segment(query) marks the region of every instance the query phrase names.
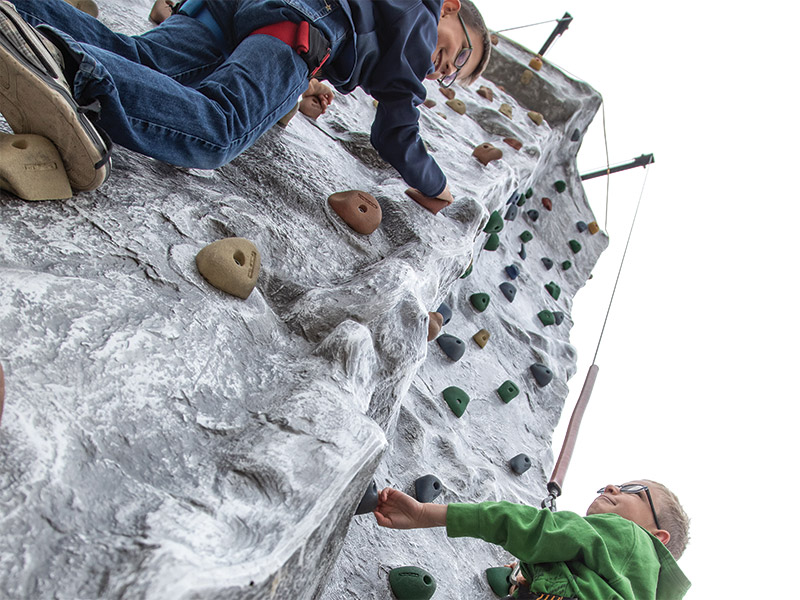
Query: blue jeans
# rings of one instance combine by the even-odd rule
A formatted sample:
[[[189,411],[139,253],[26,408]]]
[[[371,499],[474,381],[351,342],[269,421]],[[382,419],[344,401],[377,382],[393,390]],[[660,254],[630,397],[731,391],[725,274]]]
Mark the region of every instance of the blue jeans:
[[[74,98],[84,106],[98,99],[102,110],[96,124],[105,130],[115,143],[140,153],[179,166],[209,169],[224,165],[250,146],[294,106],[308,84],[308,66],[290,46],[272,36],[243,34],[270,22],[308,20],[321,29],[332,43],[331,62],[353,28],[337,2],[330,0],[243,0],[223,4],[227,19],[216,19],[230,43],[217,43],[205,25],[192,18],[177,14],[142,35],[130,36],[114,33],[103,24],[61,0],[12,0],[20,14],[32,25],[46,25],[67,44],[79,62],[73,85]],[[263,15],[263,21],[253,23],[253,14]]]

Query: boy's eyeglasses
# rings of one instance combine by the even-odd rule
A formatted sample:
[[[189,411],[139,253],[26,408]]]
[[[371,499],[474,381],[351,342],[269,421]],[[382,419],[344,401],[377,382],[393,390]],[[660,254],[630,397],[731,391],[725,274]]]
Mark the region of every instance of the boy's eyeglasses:
[[[622,493],[637,494],[643,491],[645,492],[652,512],[657,529],[661,529],[657,518],[656,513],[650,492],[648,486],[641,484],[625,484],[616,486]],[[606,488],[602,488],[597,491],[598,495],[604,493]]]
[[[454,65],[456,70],[452,73],[439,79],[438,82],[441,87],[450,87],[455,80],[461,69],[465,66],[469,59],[473,49],[466,26],[459,12],[458,14],[459,20],[466,36],[468,47],[461,50],[454,61]]]

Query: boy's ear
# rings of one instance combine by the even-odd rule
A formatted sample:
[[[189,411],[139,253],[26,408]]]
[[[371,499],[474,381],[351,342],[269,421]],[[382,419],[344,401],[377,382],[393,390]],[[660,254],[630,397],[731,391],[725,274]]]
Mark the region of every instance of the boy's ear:
[[[653,532],[652,532],[654,536],[658,538],[665,546],[669,541],[671,536],[667,530],[659,529]]]
[[[458,13],[461,7],[461,4],[460,0],[444,0],[441,11],[441,17],[444,17],[445,15]]]

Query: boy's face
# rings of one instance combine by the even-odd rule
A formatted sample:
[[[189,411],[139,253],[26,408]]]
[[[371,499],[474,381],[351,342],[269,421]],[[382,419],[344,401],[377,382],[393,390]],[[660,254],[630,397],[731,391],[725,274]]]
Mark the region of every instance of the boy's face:
[[[457,14],[461,7],[460,0],[444,0],[438,30],[437,46],[432,56],[434,71],[425,78],[431,80],[439,79],[456,71],[454,64],[457,56],[464,49],[469,47],[467,36]],[[458,79],[469,77],[477,68],[483,58],[483,39],[479,32],[473,28],[467,27],[473,50],[469,59],[459,72]]]
[[[612,513],[623,517],[643,527],[651,532],[657,529],[650,503],[644,490],[638,493],[624,493],[615,485],[607,485],[603,490],[602,494],[595,499],[587,510],[587,515]],[[660,500],[657,490],[650,489],[654,505],[658,506]],[[628,482],[631,483],[646,483],[641,481]]]

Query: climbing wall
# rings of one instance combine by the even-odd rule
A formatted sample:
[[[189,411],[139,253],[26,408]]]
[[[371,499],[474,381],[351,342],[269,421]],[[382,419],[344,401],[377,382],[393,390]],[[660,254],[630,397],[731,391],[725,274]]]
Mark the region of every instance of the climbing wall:
[[[5,375],[6,400],[0,430],[0,595],[5,598],[390,598],[388,575],[394,566],[422,566],[438,581],[437,598],[491,597],[481,571],[504,560],[502,552],[473,540],[448,541],[441,531],[399,532],[378,529],[370,515],[352,516],[372,482],[411,491],[417,478],[432,474],[442,483],[437,502],[508,498],[537,504],[552,462],[551,439],[575,366],[575,351],[568,343],[571,303],[607,242],[605,235],[579,231],[577,223],[594,221],[575,170],[575,154],[601,100],[594,90],[547,65],[534,73],[524,50],[501,41],[496,57],[503,77],[528,81],[512,96],[487,79],[468,90],[457,87],[453,104],[429,81],[430,106],[421,108],[421,134],[449,178],[456,202],[435,216],[404,195],[406,185],[367,142],[376,107],[363,92],[340,96],[316,123],[298,114],[285,129],[275,128],[234,162],[213,172],[177,169],[118,148],[111,178],[100,190],[65,201],[32,203],[0,191],[0,359]],[[250,239],[261,252],[262,272],[247,300],[218,291],[199,274],[194,258],[206,245],[231,236]],[[326,200],[333,193],[354,189],[370,193],[382,210],[382,224],[370,235],[353,231]],[[129,34],[145,30],[149,0],[110,0],[100,3],[102,21]],[[427,341],[429,314],[445,303],[452,312],[440,332],[464,351],[458,361],[447,356],[445,342]],[[472,153],[486,142],[503,153],[485,164]],[[527,454],[531,467],[519,476],[509,468],[509,458]],[[459,418],[443,397],[448,387],[462,400]],[[534,380],[534,366],[554,377],[545,385]],[[505,402],[500,395],[516,388],[519,394]]]

